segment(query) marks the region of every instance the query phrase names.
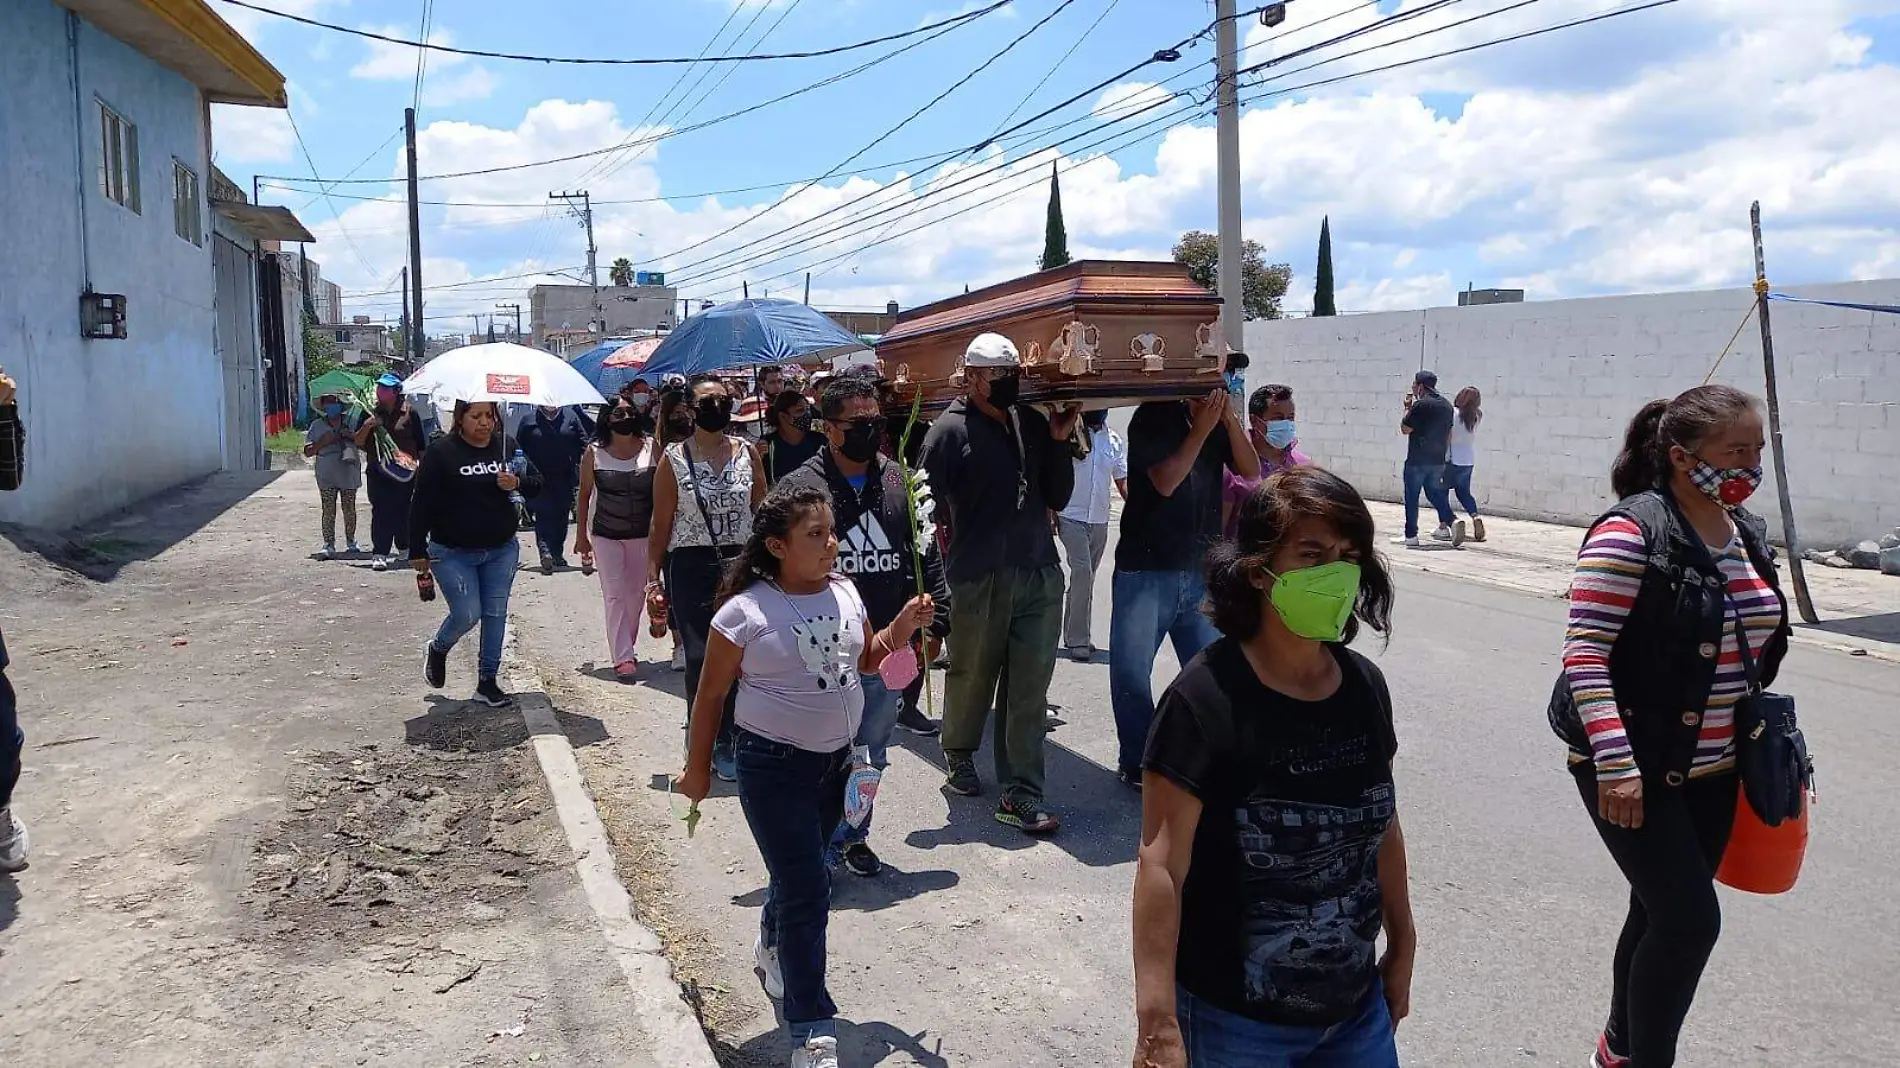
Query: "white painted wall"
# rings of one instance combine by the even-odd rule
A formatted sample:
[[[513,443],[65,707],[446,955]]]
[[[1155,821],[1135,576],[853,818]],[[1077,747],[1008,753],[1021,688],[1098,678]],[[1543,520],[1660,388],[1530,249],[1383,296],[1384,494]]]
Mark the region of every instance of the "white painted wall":
[[[201,191],[210,187],[205,106],[196,87],[82,20],[78,36],[79,135],[75,137],[74,75],[63,10],[48,0],[8,0],[0,5],[0,278],[0,362],[21,384],[28,441],[28,477],[21,491],[0,495],[0,521],[59,527],[79,523],[221,467],[222,378],[213,342],[213,280],[209,235],[201,247],[179,238],[172,228],[172,164],[175,156],[198,173]],[[100,136],[95,100],[102,100],[138,126],[143,212],[135,214],[102,196],[97,176]],[[79,297],[85,282],[81,235],[81,197],[93,288],[128,297],[129,338],[121,341],[85,341],[79,337]],[[201,202],[200,213],[209,228],[210,208]]]
[[[1474,486],[1482,508],[1521,517],[1585,524],[1611,503],[1608,473],[1629,419],[1644,402],[1701,384],[1754,300],[1753,291],[1740,289],[1254,322],[1246,325],[1249,388],[1275,380],[1295,387],[1302,448],[1375,499],[1398,500],[1405,440],[1398,432],[1402,395],[1421,366],[1436,370],[1446,397],[1475,384],[1485,397]],[[1801,542],[1814,547],[1874,536],[1900,526],[1900,317],[1776,302],[1771,307],[1790,486]],[[1751,321],[1714,378],[1761,395],[1764,389],[1759,330]],[[1900,279],[1800,288],[1799,296],[1900,306]],[[1767,515],[1779,540],[1779,512],[1771,467],[1770,480],[1750,506]]]

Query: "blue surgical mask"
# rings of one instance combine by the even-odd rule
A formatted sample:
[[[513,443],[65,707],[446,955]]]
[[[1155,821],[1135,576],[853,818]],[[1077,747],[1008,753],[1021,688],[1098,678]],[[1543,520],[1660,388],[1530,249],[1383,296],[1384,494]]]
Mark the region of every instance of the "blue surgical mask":
[[[1224,377],[1228,393],[1232,396],[1238,397],[1245,394],[1244,376],[1242,372],[1225,372]]]
[[[1295,443],[1297,439],[1295,420],[1285,419],[1283,420],[1272,420],[1267,423],[1264,436],[1268,444],[1276,449],[1285,450]]]

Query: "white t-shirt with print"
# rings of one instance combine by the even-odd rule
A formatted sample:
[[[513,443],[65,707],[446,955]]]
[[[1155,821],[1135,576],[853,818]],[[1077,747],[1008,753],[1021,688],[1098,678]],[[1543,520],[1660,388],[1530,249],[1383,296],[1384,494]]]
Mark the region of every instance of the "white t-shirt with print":
[[[765,738],[812,752],[829,753],[850,747],[858,731],[864,700],[857,667],[867,623],[866,609],[851,581],[835,575],[826,590],[812,594],[788,594],[766,581],[757,582],[722,605],[713,617],[712,628],[743,650],[735,704],[737,725]]]

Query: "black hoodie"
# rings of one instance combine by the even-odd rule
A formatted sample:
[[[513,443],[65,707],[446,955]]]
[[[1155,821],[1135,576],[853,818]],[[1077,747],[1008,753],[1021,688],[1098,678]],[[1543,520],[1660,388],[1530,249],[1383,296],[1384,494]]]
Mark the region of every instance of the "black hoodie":
[[[782,477],[775,487],[821,488],[830,495],[839,545],[838,570],[853,580],[875,630],[888,625],[916,592],[912,553],[917,529],[911,524],[901,468],[880,454],[869,462],[863,490],[854,489],[836,463],[828,446],[800,466]],[[925,584],[939,606],[931,632],[943,635],[948,630],[948,592],[944,585],[938,554],[933,543],[924,552]]]

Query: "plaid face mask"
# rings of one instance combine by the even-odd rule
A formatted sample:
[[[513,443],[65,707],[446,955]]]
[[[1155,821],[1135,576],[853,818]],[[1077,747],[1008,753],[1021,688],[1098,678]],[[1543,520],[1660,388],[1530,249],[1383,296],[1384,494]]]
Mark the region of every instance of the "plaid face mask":
[[[1688,473],[1691,482],[1714,502],[1729,510],[1739,507],[1758,489],[1765,477],[1764,469],[1760,465],[1748,468],[1719,469],[1698,458],[1696,464]]]

